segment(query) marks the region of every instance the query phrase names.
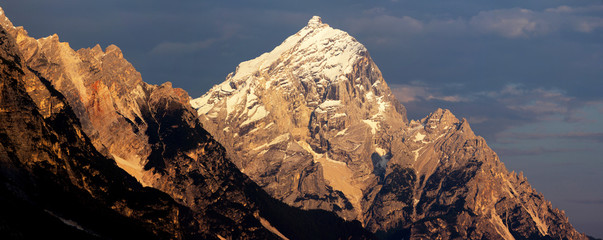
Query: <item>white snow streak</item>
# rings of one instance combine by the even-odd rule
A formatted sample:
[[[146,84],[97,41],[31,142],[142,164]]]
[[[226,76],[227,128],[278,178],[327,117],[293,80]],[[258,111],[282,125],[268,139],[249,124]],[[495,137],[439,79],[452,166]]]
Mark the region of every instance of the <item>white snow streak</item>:
[[[414,141],[416,142],[421,141],[427,136],[419,132],[418,131],[416,135],[415,136],[415,137]]]
[[[376,134],[377,130],[378,132],[379,127],[378,122],[371,120],[363,120],[363,122],[367,124],[371,128],[371,132],[372,134]]]

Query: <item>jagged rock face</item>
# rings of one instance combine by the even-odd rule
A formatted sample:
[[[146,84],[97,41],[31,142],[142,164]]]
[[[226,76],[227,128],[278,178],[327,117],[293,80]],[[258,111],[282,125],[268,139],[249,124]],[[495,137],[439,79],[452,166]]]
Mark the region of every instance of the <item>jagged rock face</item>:
[[[37,40],[28,36],[26,31],[21,27],[13,29],[12,33],[15,37],[27,63],[32,69],[51,81],[58,90],[65,95],[81,122],[85,132],[91,137],[97,149],[110,154],[122,168],[146,185],[151,185],[144,182],[142,166],[145,162],[145,158],[152,150],[148,144],[148,137],[144,134],[148,127],[143,118],[141,110],[145,107],[137,104],[144,104],[145,98],[154,87],[143,84],[139,73],[125,60],[119,48],[110,45],[104,53],[98,45],[91,49],[84,49],[77,52],[70,48],[68,44],[59,42],[59,37],[55,35]]]
[[[362,229],[359,223],[345,222],[335,216],[325,212],[307,212],[292,208],[271,198],[229,161],[223,147],[206,131],[202,128],[195,111],[188,102],[190,98],[184,90],[172,88],[170,83],[157,86],[144,83],[139,74],[124,58],[118,47],[110,46],[104,51],[98,46],[90,49],[72,50],[67,43],[61,43],[56,35],[41,39],[34,39],[28,36],[26,31],[19,27],[11,30],[25,56],[25,62],[38,74],[49,80],[65,97],[82,123],[84,131],[104,154],[115,159],[118,165],[144,184],[166,192],[178,202],[190,208],[192,213],[193,224],[205,238],[254,239],[276,239],[282,236],[301,239],[326,239],[356,237],[361,238],[371,238],[370,233]],[[326,222],[317,227],[315,222]],[[324,235],[317,235],[328,230]]]
[[[9,239],[59,238],[106,239],[146,238],[151,239],[179,239],[195,236],[196,231],[190,228],[189,211],[165,194],[155,189],[144,188],[133,178],[97,151],[82,130],[76,117],[62,95],[52,88],[48,82],[27,68],[13,38],[1,26],[0,31],[0,205],[0,235]]]
[[[465,120],[459,120],[447,110],[439,109],[425,118],[417,121],[407,121],[404,107],[397,102],[364,47],[344,32],[330,28],[315,16],[302,30],[290,37],[272,51],[252,60],[242,63],[220,84],[201,97],[191,101],[206,129],[226,146],[230,155],[240,157],[234,163],[273,196],[291,205],[307,209],[324,209],[333,211],[345,218],[361,220],[365,227],[385,238],[440,239],[586,239],[569,224],[563,212],[555,209],[520,176],[508,172],[497,156],[486,144],[484,139],[475,135]]]
[[[420,121],[411,121],[399,140],[393,141],[404,147],[392,153],[385,179],[368,213],[370,216],[366,226],[374,231],[393,229],[390,233],[403,233],[418,239],[449,238],[472,239],[585,239],[586,236],[579,234],[570,224],[562,212],[556,209],[528,184],[523,176],[508,172],[497,156],[486,144],[484,139],[475,135],[465,119],[459,120],[447,110],[439,109]]]
[[[291,205],[309,209],[323,209],[333,211],[348,219],[362,219],[363,192],[379,181],[374,172],[384,170],[383,162],[376,168],[370,158],[386,158],[388,148],[378,143],[406,125],[405,110],[395,99],[363,45],[344,32],[330,27],[316,16],[300,31],[286,40],[271,52],[239,65],[234,73],[229,75],[224,83],[214,87],[202,97],[191,101],[206,129],[230,150],[231,156],[238,156],[235,162],[239,168],[273,196]]]
[[[244,176],[225,176],[236,168],[230,169],[222,151],[215,151],[221,147],[200,127],[193,111],[182,102],[187,103],[188,97],[182,98],[181,90],[174,90],[169,83],[159,86],[148,85],[141,80],[140,75],[123,57],[120,50],[114,46],[110,46],[104,52],[98,47],[74,51],[65,43],[61,43],[56,35],[38,40],[28,37],[23,29],[19,28],[14,30],[19,46],[26,56],[25,60],[33,70],[51,82],[67,99],[74,108],[80,120],[89,127],[85,130],[95,141],[97,147],[104,150],[125,170],[144,184],[157,188],[168,193],[181,203],[192,208],[196,212],[195,219],[199,219],[201,231],[213,237],[224,236],[235,238],[269,238],[274,237],[253,215],[253,207],[243,208],[236,207],[250,204],[241,191],[245,184]],[[184,134],[180,141],[173,141],[179,134]],[[220,217],[227,218],[229,222],[221,222]],[[231,192],[231,187],[240,189]],[[218,216],[206,216],[213,213]],[[223,201],[215,201],[223,197]]]

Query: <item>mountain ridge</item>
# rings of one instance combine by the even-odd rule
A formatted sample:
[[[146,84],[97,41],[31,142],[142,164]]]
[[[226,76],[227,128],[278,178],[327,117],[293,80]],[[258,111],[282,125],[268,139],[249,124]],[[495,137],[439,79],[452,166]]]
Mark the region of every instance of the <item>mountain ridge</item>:
[[[105,157],[96,151],[89,139],[83,132],[78,120],[63,96],[51,86],[48,81],[26,66],[13,38],[0,25],[0,81],[0,162],[0,200],[2,207],[0,215],[0,235],[9,239],[28,239],[50,237],[97,239],[109,238],[120,239],[132,238],[136,236],[152,239],[179,239],[194,236],[196,231],[189,226],[188,209],[178,204],[166,194],[154,189],[144,188],[132,177],[115,165],[114,161]]]
[[[524,177],[508,171],[481,137],[475,135],[465,119],[458,120],[449,110],[438,109],[424,119],[408,121],[404,107],[395,99],[365,47],[345,32],[331,28],[318,17],[313,17],[304,28],[284,41],[272,51],[240,64],[221,84],[215,86],[199,98],[191,100],[191,104],[197,109],[201,122],[227,149],[229,154],[240,156],[234,163],[274,197],[294,206],[306,209],[322,209],[335,212],[345,219],[357,219],[366,227],[384,237],[437,238],[467,238],[538,239],[555,238],[586,239],[575,230],[562,212],[556,209],[528,184]]]
[[[305,238],[348,238],[371,239],[371,234],[361,228],[359,224],[344,221],[329,213],[322,211],[301,211],[274,200],[237,169],[226,156],[224,148],[203,129],[188,101],[190,97],[184,90],[173,88],[170,82],[157,86],[143,82],[141,76],[125,58],[118,47],[111,45],[103,51],[100,46],[74,51],[68,43],[60,42],[57,35],[39,39],[31,38],[22,27],[14,27],[2,11],[0,25],[7,26],[9,34],[14,37],[16,46],[23,55],[23,62],[38,75],[48,80],[49,87],[54,88],[64,96],[65,104],[70,106],[82,125],[82,132],[107,159],[114,159],[117,164],[144,185],[160,190],[170,196],[177,203],[190,210],[186,226],[197,230],[185,233],[208,239],[259,239],[278,239],[284,235],[292,239]],[[332,230],[322,234],[327,229]]]

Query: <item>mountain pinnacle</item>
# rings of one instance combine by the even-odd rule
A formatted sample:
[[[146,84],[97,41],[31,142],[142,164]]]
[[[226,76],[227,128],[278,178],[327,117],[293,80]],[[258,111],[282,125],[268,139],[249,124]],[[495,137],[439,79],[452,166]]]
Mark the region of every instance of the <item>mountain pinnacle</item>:
[[[313,16],[309,21],[307,25],[309,27],[314,28],[319,27],[323,24],[320,16]]]

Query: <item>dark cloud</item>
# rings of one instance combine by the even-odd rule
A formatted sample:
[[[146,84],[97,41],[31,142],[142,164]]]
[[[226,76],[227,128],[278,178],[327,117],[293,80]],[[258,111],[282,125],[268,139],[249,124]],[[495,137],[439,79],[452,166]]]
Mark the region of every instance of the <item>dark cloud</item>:
[[[389,9],[375,8],[367,10],[358,16],[349,17],[342,28],[349,31],[366,45],[390,84],[407,84],[412,81],[421,81],[433,85],[440,85],[452,82],[466,85],[465,90],[450,95],[468,94],[472,92],[500,88],[511,83],[520,82],[530,88],[553,88],[562,89],[572,96],[581,98],[600,99],[603,85],[596,84],[603,69],[603,44],[595,39],[603,36],[603,29],[598,26],[603,22],[603,18],[579,13],[579,7],[564,6],[577,13],[555,12],[554,8],[542,8],[534,11],[524,8],[506,8],[480,11],[468,16],[440,16],[400,15]],[[602,12],[595,6],[590,12]]]
[[[592,103],[583,101],[574,97],[570,97],[563,91],[556,89],[547,89],[541,88],[531,89],[519,84],[509,84],[496,91],[486,91],[462,94],[457,92],[465,86],[452,84],[441,86],[426,84],[422,82],[413,82],[409,84],[394,84],[390,86],[397,99],[408,108],[410,119],[420,119],[438,107],[450,108],[459,118],[467,118],[477,134],[482,135],[491,141],[496,141],[500,138],[510,138],[509,133],[501,134],[510,127],[516,127],[549,119],[560,116],[567,122],[586,122],[590,119],[579,116],[579,109]],[[559,134],[551,135],[547,137],[563,137]]]
[[[497,153],[504,156],[508,157],[519,156],[530,156],[555,153],[577,152],[581,152],[591,150],[587,148],[552,148],[538,147],[536,148],[527,149],[507,148],[497,148]]]
[[[519,38],[540,37],[554,34],[560,31],[573,31],[587,33],[599,30],[603,27],[603,18],[584,15],[575,13],[594,12],[603,13],[603,9],[599,6],[594,6],[587,8],[575,8],[564,5],[554,8],[549,8],[542,11],[534,11],[523,8],[502,9],[479,12],[479,14],[471,18],[470,25],[481,32],[497,34],[507,38]]]
[[[600,143],[603,143],[603,132],[577,132],[555,133],[531,133],[503,133],[500,137],[522,140],[535,140],[556,138],[560,138],[571,139],[577,141],[592,141]]]
[[[432,87],[424,83],[416,82],[409,84],[396,84],[390,85],[391,90],[400,102],[405,103],[420,101],[426,101],[437,100],[449,102],[466,102],[470,101],[469,97],[465,97],[457,95],[446,95],[442,93],[439,89]]]
[[[579,199],[577,200],[569,200],[572,202],[580,204],[593,205],[603,205],[603,199]]]

